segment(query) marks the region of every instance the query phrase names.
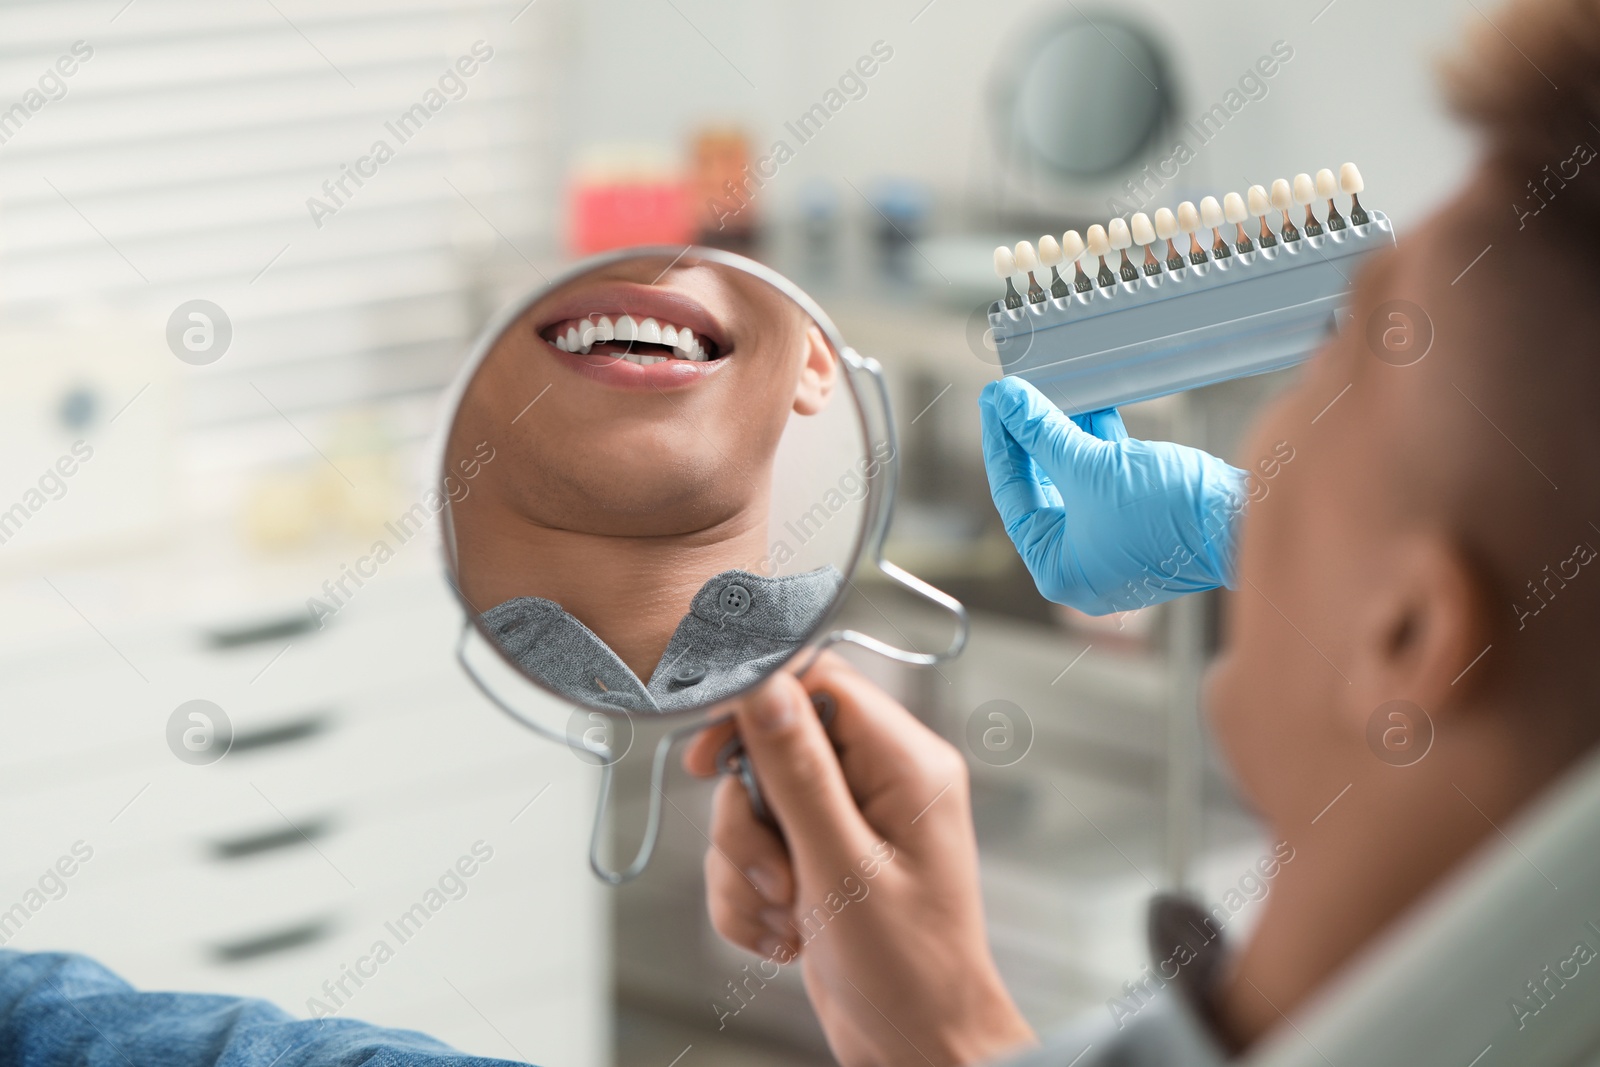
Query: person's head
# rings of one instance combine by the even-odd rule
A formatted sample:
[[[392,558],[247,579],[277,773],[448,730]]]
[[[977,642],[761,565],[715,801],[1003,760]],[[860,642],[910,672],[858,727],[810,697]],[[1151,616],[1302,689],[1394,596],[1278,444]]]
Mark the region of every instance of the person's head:
[[[1401,229],[1398,250],[1372,262],[1357,279],[1352,321],[1259,421],[1241,457],[1244,465],[1293,449],[1243,521],[1237,591],[1228,598],[1225,649],[1208,682],[1208,710],[1240,784],[1278,834],[1303,830],[1345,786],[1387,798],[1397,826],[1479,789],[1497,802],[1526,796],[1600,738],[1600,660],[1593,648],[1600,626],[1600,251],[1600,0],[1519,0],[1494,20],[1511,39],[1486,26],[1451,81],[1456,107],[1486,135],[1485,155],[1460,194],[1418,225]],[[1420,749],[1431,722],[1431,750]]]
[[[642,537],[692,534],[742,522],[764,522],[773,456],[791,414],[812,415],[825,406],[837,381],[838,363],[818,328],[798,305],[768,285],[739,271],[686,258],[628,259],[582,276],[539,299],[494,345],[466,390],[451,433],[450,455],[468,455],[479,440],[488,440],[498,455],[478,476],[476,508],[498,507],[515,519],[540,526],[595,535]],[[632,321],[634,338],[617,337],[623,315]],[[692,346],[678,331],[693,333]]]

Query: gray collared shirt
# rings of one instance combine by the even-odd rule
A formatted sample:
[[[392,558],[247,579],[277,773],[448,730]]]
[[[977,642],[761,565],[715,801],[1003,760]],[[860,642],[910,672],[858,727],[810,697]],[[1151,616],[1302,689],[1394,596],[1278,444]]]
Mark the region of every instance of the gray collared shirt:
[[[829,565],[806,573],[772,578],[732,569],[715,575],[696,593],[647,683],[643,681],[593,632],[550,599],[515,597],[483,613],[482,623],[507,655],[542,684],[573,701],[631,711],[674,711],[720,701],[754,684],[780,666],[799,649],[832,606],[844,578]]]

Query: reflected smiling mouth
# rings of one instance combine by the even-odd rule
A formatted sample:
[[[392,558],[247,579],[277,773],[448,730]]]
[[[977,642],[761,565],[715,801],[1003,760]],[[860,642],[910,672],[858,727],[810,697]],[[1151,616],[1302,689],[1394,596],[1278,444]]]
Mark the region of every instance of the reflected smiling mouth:
[[[540,330],[540,336],[561,351],[577,354],[611,356],[645,366],[672,360],[707,362],[719,359],[723,354],[717,343],[709,337],[697,335],[688,327],[650,317],[625,314],[615,315],[591,315],[585,318],[560,320]]]

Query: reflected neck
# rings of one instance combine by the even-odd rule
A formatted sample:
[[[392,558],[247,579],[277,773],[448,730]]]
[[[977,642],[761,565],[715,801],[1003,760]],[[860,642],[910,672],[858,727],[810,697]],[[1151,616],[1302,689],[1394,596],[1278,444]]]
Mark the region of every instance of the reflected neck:
[[[646,685],[697,591],[715,574],[732,569],[758,571],[767,550],[767,501],[764,495],[743,512],[715,526],[682,534],[647,536],[610,536],[550,528],[498,511],[493,517],[478,510],[467,522],[457,512],[457,553],[461,593],[479,613],[517,597],[538,597],[552,601],[593,631]]]

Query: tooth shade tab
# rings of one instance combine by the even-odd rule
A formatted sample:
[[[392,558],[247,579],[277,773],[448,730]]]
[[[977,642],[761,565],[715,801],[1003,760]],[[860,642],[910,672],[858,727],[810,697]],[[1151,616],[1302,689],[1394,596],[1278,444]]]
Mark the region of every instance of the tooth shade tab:
[[[1364,183],[1360,171],[1354,163],[1348,162],[1342,164],[1339,173],[1339,186],[1348,195],[1357,195],[1364,191]]]
[[[1125,250],[1133,245],[1133,239],[1127,222],[1120,217],[1111,220],[1108,225],[1108,234],[1110,247],[1117,250]]]
[[[1046,234],[1040,237],[1038,245],[1038,259],[1044,266],[1055,266],[1060,264],[1064,261],[1061,247],[1055,236]]]
[[[1177,212],[1178,223],[1182,231],[1192,233],[1199,229],[1201,221],[1199,211],[1191,201],[1185,201],[1179,204]]]
[[[1017,272],[1017,263],[1013,250],[1005,246],[998,246],[994,252],[994,266],[997,276],[1003,279],[1008,279]]]
[[[1241,224],[1248,216],[1244,199],[1236,192],[1230,192],[1225,195],[1222,206],[1224,217],[1228,223]]]
[[[1084,253],[1086,249],[1086,244],[1081,234],[1075,230],[1069,230],[1064,233],[1062,239],[1062,249],[1065,262],[1076,262]]]
[[[1138,212],[1131,217],[1131,234],[1134,242],[1141,246],[1147,246],[1154,243],[1157,239],[1157,233],[1153,227],[1149,216],[1143,212]]]
[[[1250,186],[1247,192],[1247,203],[1249,215],[1259,217],[1264,216],[1272,209],[1267,190],[1262,186],[1258,184]]]
[[[1315,197],[1315,187],[1311,175],[1304,173],[1295,175],[1292,188],[1294,202],[1303,205],[1309,205]]]
[[[1332,199],[1338,190],[1338,185],[1332,170],[1324,167],[1315,174],[1315,188],[1318,197],[1325,199]]]
[[[1162,207],[1157,210],[1154,217],[1155,232],[1158,239],[1170,241],[1178,235],[1179,231],[1178,221],[1170,208]]]
[[[1021,241],[1015,246],[1014,253],[1015,262],[1018,270],[1024,272],[1033,272],[1039,268],[1039,259],[1034,247],[1029,241]]]
[[[1281,178],[1274,181],[1271,188],[1270,199],[1272,206],[1278,210],[1286,212],[1293,203],[1293,198],[1290,183],[1286,180]]]
[[[1200,216],[1202,224],[1207,228],[1215,228],[1221,226],[1224,220],[1221,205],[1214,196],[1207,196],[1202,199],[1200,206]]]
[[[1105,256],[1109,250],[1109,240],[1106,229],[1098,224],[1094,224],[1087,230],[1087,248],[1090,254],[1097,256]]]

